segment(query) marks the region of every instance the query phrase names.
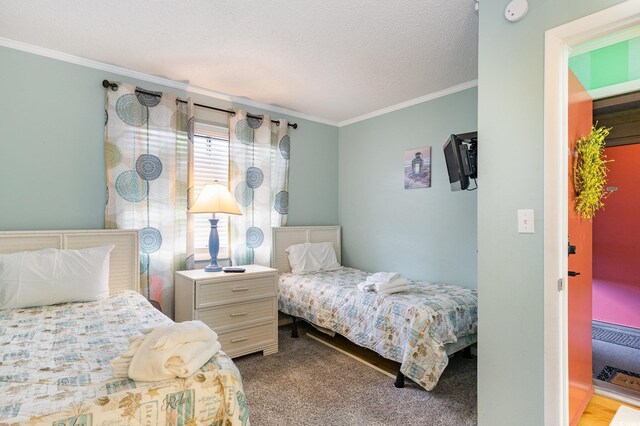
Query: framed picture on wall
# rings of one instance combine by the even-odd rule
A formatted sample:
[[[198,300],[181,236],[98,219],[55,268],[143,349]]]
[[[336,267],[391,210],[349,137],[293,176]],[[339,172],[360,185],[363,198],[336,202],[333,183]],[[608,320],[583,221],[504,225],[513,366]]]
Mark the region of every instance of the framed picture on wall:
[[[427,147],[418,148],[406,150],[404,156],[404,185],[405,189],[429,188],[431,185],[431,147],[427,146]]]

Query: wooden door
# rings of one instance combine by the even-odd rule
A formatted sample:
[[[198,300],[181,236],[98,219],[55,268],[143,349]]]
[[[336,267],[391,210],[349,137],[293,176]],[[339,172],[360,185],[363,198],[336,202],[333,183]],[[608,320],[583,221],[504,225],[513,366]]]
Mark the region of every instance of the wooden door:
[[[592,374],[592,223],[583,219],[575,213],[575,190],[573,184],[573,167],[575,158],[573,154],[576,140],[581,136],[589,134],[592,123],[592,100],[573,73],[569,70],[568,145],[570,154],[569,158],[568,219],[569,244],[576,246],[576,254],[569,255],[568,264],[569,270],[580,274],[576,276],[569,276],[567,284],[568,298],[568,341],[569,371],[569,419],[572,426],[577,424],[593,393]]]

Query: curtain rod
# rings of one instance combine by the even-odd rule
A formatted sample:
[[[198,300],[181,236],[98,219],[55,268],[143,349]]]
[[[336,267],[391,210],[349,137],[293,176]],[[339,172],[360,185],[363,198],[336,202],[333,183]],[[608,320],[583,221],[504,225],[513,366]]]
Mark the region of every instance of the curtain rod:
[[[236,114],[235,111],[231,110],[214,107],[196,103],[194,103],[194,106],[226,113],[232,116]],[[111,88],[111,90],[115,91],[118,89],[118,85],[105,79],[102,83],[103,88]],[[151,92],[143,90],[136,88],[136,92],[154,96],[159,96],[157,92]],[[247,112],[247,116],[253,118],[262,118],[264,117],[248,113]],[[294,129],[298,127],[297,123],[288,123],[288,125]],[[187,103],[187,101],[177,98],[176,99],[176,103]],[[275,120],[270,120],[274,123],[279,124],[279,121]]]

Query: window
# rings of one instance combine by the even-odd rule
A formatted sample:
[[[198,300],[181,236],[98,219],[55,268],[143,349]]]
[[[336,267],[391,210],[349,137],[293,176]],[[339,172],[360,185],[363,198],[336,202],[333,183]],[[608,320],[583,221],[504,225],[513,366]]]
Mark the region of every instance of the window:
[[[221,184],[228,185],[229,165],[229,141],[228,128],[201,123],[196,123],[194,130],[194,200],[198,197],[205,184],[218,180]],[[194,247],[196,260],[206,260],[210,258],[208,250],[208,243],[210,231],[210,224],[208,220],[212,216],[209,214],[193,214],[194,228]],[[217,214],[220,245],[218,259],[228,258],[230,253],[229,232],[229,215]]]

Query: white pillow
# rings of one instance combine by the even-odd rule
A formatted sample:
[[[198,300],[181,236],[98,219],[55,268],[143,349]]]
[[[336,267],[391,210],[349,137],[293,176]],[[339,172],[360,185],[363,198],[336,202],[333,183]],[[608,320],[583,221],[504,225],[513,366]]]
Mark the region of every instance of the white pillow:
[[[342,268],[337,260],[334,248],[333,243],[329,242],[321,243],[306,243],[289,246],[285,251],[289,254],[289,262],[292,269],[292,273],[299,274],[313,273],[323,271],[332,271]]]
[[[75,250],[47,249],[7,254],[0,254],[0,309],[10,309],[70,302],[93,301],[109,295],[109,257],[114,245],[107,246]]]

